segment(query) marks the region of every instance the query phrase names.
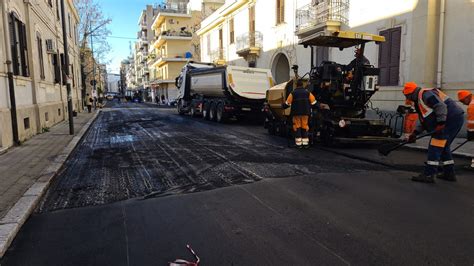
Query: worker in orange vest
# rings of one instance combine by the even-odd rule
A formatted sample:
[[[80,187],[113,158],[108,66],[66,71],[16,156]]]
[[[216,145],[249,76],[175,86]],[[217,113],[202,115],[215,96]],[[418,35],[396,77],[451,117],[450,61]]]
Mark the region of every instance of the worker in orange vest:
[[[284,109],[285,108],[291,107],[291,113],[293,126],[293,130],[295,137],[295,143],[298,148],[303,147],[309,147],[308,129],[309,131],[309,120],[311,113],[312,106],[316,105],[317,101],[314,95],[304,88],[302,80],[298,79],[296,83],[296,87],[288,96],[286,101],[283,105]],[[323,109],[329,109],[329,106],[325,104],[319,104],[318,106]]]
[[[462,103],[468,106],[467,109],[467,139],[470,141],[474,141],[474,98],[472,97],[472,93],[466,90],[461,90],[459,91],[458,92],[458,100]],[[474,168],[474,158],[472,158],[471,164],[471,168]]]
[[[301,80],[297,80],[296,84],[296,88],[289,94],[285,103],[286,107],[291,107],[291,112],[293,123],[293,128],[295,139],[295,143],[297,147],[308,146],[309,144],[308,132],[309,128],[308,122],[311,114],[311,106],[316,104],[316,100],[313,94],[312,94],[307,90],[303,87],[303,83]]]
[[[409,141],[414,142],[417,134],[425,130],[432,133],[430,143],[428,149],[428,156],[423,173],[413,177],[412,180],[417,182],[434,183],[435,177],[449,181],[456,181],[454,169],[454,161],[452,155],[450,146],[462,127],[464,122],[464,112],[461,107],[457,105],[455,101],[451,99],[439,89],[420,88],[415,82],[407,82],[404,87],[403,92],[407,100],[412,101],[419,116],[420,125],[408,139]],[[438,174],[439,166],[443,169],[442,173]]]

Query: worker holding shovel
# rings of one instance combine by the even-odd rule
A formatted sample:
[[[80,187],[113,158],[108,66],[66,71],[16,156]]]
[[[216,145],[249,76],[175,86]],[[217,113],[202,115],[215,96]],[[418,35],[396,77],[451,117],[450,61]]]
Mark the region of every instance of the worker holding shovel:
[[[417,182],[434,183],[434,177],[450,181],[456,181],[454,169],[454,163],[450,145],[462,127],[464,122],[464,112],[461,107],[456,104],[454,100],[450,99],[448,96],[438,89],[419,88],[415,82],[409,82],[404,85],[403,93],[408,101],[412,101],[419,116],[421,126],[412,134],[407,139],[413,142],[416,140],[416,135],[425,130],[432,132],[430,143],[428,149],[427,161],[423,173],[413,177],[412,180]],[[442,166],[443,172],[438,175],[438,167]]]
[[[470,92],[466,90],[461,90],[459,91],[458,92],[458,100],[462,103],[468,106],[467,109],[467,140],[470,141],[474,141],[474,99],[471,92]],[[471,164],[471,168],[474,169],[474,158],[472,158]]]

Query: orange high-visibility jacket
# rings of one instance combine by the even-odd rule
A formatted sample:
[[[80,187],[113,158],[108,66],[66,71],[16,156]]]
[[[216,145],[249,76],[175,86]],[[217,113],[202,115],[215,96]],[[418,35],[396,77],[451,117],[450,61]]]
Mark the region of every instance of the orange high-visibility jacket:
[[[404,126],[403,130],[405,134],[412,134],[415,130],[417,126],[418,116],[418,114],[416,113],[408,113],[405,115]]]
[[[473,98],[468,106],[467,111],[467,128],[468,132],[474,132],[474,98]]]

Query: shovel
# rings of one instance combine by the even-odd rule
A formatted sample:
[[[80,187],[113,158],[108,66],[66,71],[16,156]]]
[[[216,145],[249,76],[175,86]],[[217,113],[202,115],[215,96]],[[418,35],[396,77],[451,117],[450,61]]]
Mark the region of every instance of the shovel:
[[[453,152],[455,151],[464,145],[468,142],[469,142],[469,140],[465,140],[464,142],[460,144],[455,148],[450,152]]]
[[[408,141],[403,141],[399,143],[389,143],[381,145],[378,149],[378,151],[381,155],[386,156],[391,152],[405,145],[411,143]],[[418,135],[416,138],[416,140],[423,138],[430,135],[434,133],[435,131],[431,132],[429,132],[424,134]]]

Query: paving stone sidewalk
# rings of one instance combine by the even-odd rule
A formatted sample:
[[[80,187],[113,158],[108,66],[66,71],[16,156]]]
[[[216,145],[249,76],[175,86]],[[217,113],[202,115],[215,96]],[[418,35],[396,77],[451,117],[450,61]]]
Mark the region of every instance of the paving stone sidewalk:
[[[55,159],[58,156],[62,153],[66,146],[70,143],[74,136],[69,135],[69,130],[68,121],[64,121],[49,129],[51,131],[34,136],[20,146],[12,148],[0,156],[0,221],[12,207],[23,195],[38,179]],[[77,135],[86,124],[94,117],[94,113],[86,113],[80,113],[74,119],[75,134]]]

